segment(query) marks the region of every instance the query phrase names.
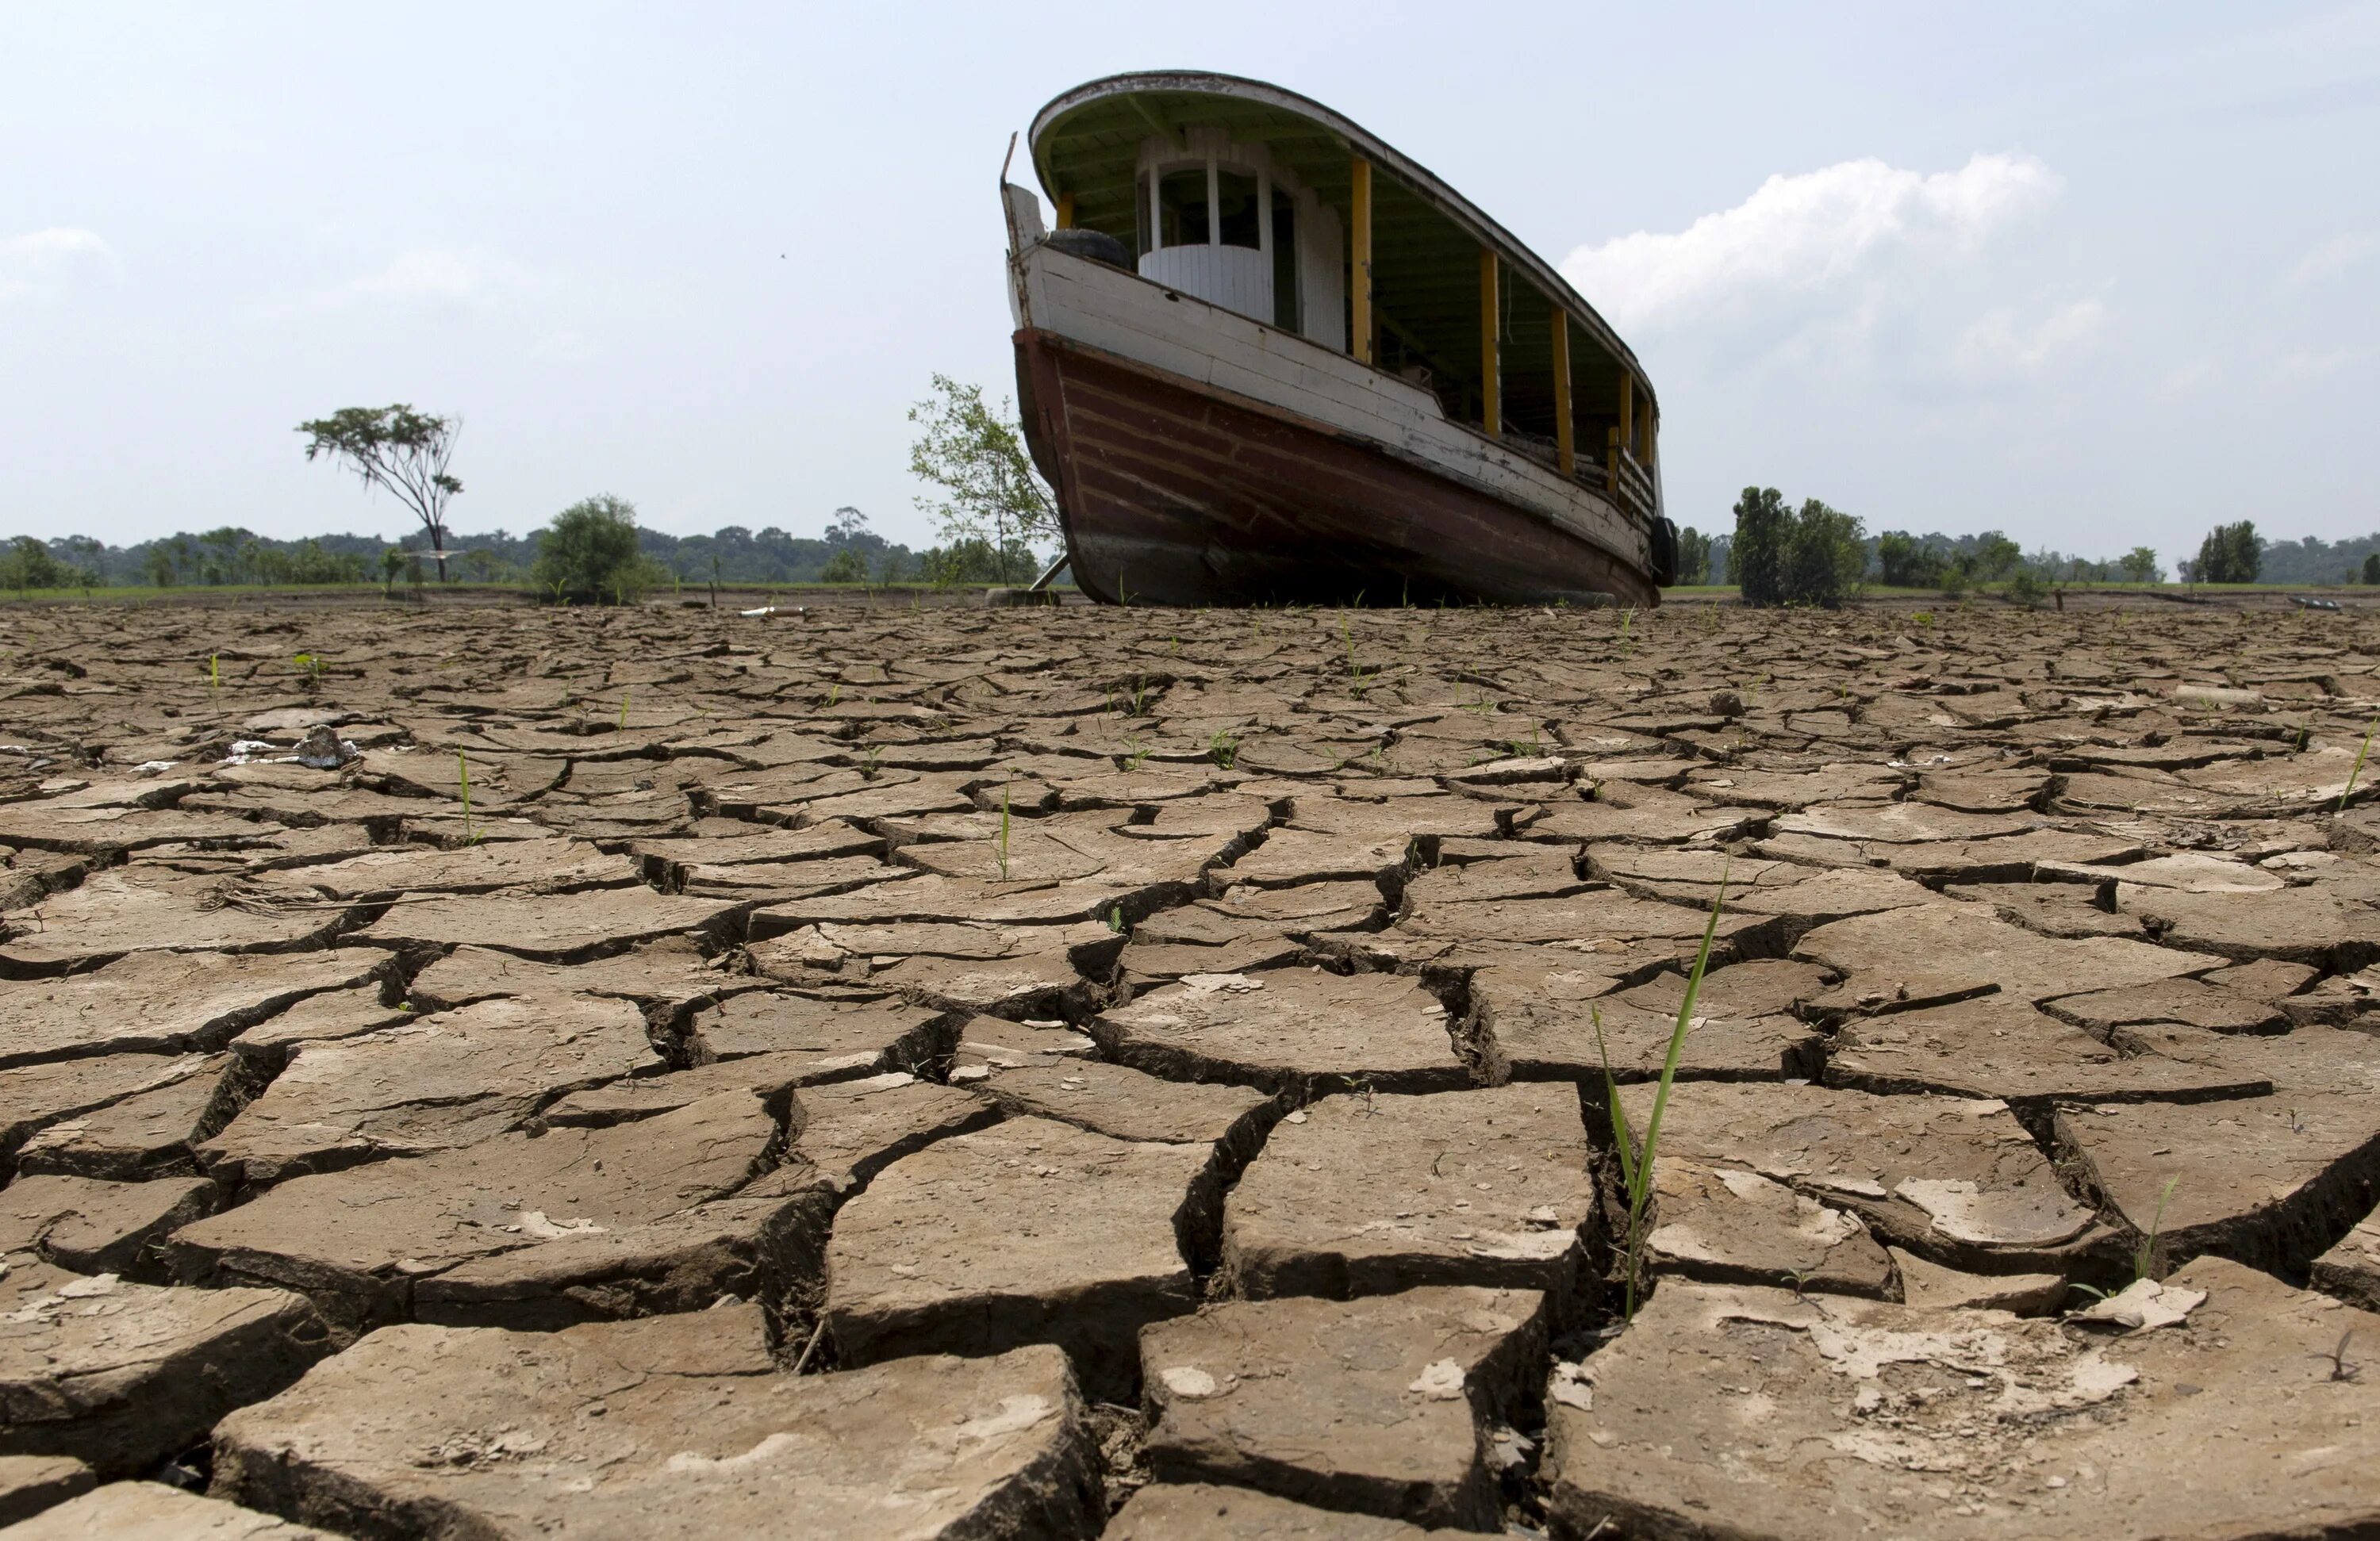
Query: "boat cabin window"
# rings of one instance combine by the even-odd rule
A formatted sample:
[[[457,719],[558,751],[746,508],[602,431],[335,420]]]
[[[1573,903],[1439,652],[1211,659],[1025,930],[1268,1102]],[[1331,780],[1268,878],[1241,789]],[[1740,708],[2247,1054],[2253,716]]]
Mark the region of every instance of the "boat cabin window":
[[[1202,164],[1166,170],[1159,175],[1157,201],[1159,245],[1162,247],[1205,246],[1211,243],[1206,167]]]
[[[1220,167],[1217,173],[1218,244],[1257,249],[1263,247],[1258,180],[1253,174]]]

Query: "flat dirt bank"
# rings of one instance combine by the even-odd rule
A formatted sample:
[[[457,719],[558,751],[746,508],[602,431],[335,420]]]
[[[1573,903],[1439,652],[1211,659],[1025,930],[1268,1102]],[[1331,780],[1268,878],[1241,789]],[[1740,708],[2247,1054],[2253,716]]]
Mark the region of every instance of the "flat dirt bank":
[[[1840,613],[872,609],[561,611],[44,606],[0,611],[0,1523],[79,1499],[76,1523],[263,1535],[1404,1536],[1429,1529],[1591,1536],[2313,1535],[2380,1525],[2380,817],[2359,751],[2380,704],[2380,617],[2289,610],[1894,608]],[[1641,1141],[1692,960],[1725,892],[1652,1166],[1637,1317],[1625,1322],[1628,1201],[1604,1067]]]

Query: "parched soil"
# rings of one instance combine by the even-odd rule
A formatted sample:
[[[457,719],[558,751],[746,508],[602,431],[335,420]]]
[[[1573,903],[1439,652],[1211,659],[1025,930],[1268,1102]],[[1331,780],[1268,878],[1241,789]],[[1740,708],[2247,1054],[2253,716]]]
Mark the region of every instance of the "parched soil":
[[[983,610],[851,605],[762,616],[384,606],[13,610],[0,631],[0,1524],[6,1535],[1379,1537],[1494,1531],[1569,1537],[2350,1535],[2380,1528],[2380,768],[2363,756],[2380,702],[2380,622],[2365,613],[1977,608],[1843,613]],[[1627,1181],[1685,1012],[1633,1247]]]

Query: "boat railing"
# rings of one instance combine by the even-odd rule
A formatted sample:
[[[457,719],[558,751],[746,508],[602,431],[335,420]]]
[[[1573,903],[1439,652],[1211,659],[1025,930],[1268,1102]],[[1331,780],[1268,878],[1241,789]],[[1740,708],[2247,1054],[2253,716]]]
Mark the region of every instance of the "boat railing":
[[[1658,512],[1658,501],[1652,476],[1627,448],[1621,447],[1611,452],[1611,465],[1607,473],[1607,485],[1613,491],[1609,493],[1625,512],[1650,520]]]

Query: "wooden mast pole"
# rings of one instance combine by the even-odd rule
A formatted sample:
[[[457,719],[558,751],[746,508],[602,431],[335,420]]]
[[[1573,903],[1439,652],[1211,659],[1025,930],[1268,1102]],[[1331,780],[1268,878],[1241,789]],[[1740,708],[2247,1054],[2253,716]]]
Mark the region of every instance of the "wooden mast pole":
[[[1376,364],[1371,279],[1373,253],[1372,168],[1368,161],[1357,156],[1351,161],[1351,292],[1352,327],[1351,350],[1356,360],[1366,365]]]
[[[1569,322],[1568,315],[1557,305],[1552,308],[1552,364],[1558,467],[1564,477],[1574,477],[1576,465]]]
[[[1501,437],[1500,404],[1500,262],[1493,249],[1483,248],[1479,254],[1479,279],[1482,323],[1481,328],[1482,405],[1484,431],[1490,437]]]

